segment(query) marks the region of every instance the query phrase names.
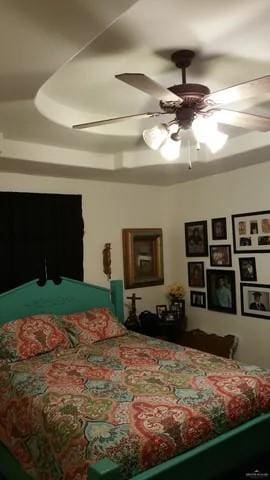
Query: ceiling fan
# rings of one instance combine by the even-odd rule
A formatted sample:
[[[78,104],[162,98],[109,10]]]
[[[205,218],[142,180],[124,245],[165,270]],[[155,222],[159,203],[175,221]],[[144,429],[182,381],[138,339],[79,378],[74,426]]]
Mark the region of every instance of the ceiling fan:
[[[200,143],[205,143],[213,153],[222,148],[227,141],[228,135],[218,130],[218,123],[227,124],[246,129],[265,132],[270,130],[270,118],[223,108],[223,105],[252,97],[256,97],[266,93],[270,93],[270,75],[259,78],[246,82],[212,93],[206,85],[186,83],[186,70],[190,65],[195,53],[190,50],[180,50],[173,53],[171,58],[174,63],[182,72],[182,83],[166,88],[142,73],[125,73],[114,76],[118,79],[158,99],[162,111],[141,113],[74,125],[74,129],[84,129],[132,119],[149,118],[170,114],[174,115],[173,120],[168,123],[163,123],[143,132],[144,141],[152,150],[160,150],[161,155],[168,160],[176,160],[179,156],[183,130],[192,129],[196,141],[199,149]]]

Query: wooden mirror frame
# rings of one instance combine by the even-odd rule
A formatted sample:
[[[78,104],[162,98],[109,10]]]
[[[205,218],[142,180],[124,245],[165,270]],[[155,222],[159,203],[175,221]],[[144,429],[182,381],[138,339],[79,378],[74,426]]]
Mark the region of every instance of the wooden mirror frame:
[[[164,284],[163,261],[163,242],[162,229],[158,228],[137,228],[133,229],[122,229],[123,249],[124,275],[125,289],[145,287]],[[149,276],[145,275],[139,276],[135,269],[135,245],[138,240],[143,240],[151,242],[151,247],[153,255],[153,272]]]

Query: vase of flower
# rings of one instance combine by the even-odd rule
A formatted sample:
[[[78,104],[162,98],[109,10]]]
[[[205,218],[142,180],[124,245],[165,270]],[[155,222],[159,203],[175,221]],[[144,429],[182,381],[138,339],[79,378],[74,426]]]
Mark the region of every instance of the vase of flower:
[[[184,286],[180,283],[179,282],[175,282],[167,287],[167,293],[170,299],[170,303],[174,303],[184,299],[185,294],[185,290]]]

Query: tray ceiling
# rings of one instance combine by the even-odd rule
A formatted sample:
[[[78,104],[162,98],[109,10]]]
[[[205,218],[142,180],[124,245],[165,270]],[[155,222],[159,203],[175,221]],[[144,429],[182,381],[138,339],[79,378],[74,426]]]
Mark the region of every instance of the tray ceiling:
[[[0,130],[4,136],[0,161],[0,168],[21,171],[32,169],[34,173],[94,178],[107,180],[167,185],[268,160],[266,152],[270,149],[270,133],[247,132],[240,129],[227,128],[230,138],[226,147],[217,155],[209,155],[202,149],[199,155],[192,148],[193,169],[188,171],[184,160],[188,153],[184,147],[179,164],[169,165],[160,159],[158,153],[149,151],[140,138],[143,129],[156,123],[155,119],[126,122],[100,127],[84,132],[71,130],[71,124],[159,109],[156,101],[115,79],[114,74],[134,71],[145,73],[167,87],[179,82],[180,74],[169,61],[172,50],[184,47],[196,49],[198,56],[189,72],[189,81],[207,84],[212,91],[270,73],[269,29],[270,5],[268,0],[246,0],[244,9],[242,0],[205,0],[201,3],[197,0],[117,0],[113,2],[86,0],[14,0],[10,2],[2,2],[0,24],[1,73],[0,78]],[[269,96],[252,103],[229,106],[270,115]]]

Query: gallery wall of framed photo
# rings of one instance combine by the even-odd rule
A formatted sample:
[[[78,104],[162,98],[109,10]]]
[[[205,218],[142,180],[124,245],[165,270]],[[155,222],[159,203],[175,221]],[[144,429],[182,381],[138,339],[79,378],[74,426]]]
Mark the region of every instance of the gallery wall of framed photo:
[[[180,183],[172,188],[170,199],[170,233],[172,240],[170,254],[171,261],[166,264],[166,270],[170,267],[171,276],[185,283],[186,294],[187,330],[199,329],[220,335],[234,334],[240,339],[236,354],[236,358],[241,361],[270,368],[270,351],[269,347],[270,329],[270,321],[264,318],[242,315],[241,304],[241,283],[264,285],[270,285],[270,252],[234,253],[233,240],[232,215],[242,214],[270,210],[269,184],[270,172],[270,160],[259,164],[251,151],[249,161],[254,163],[244,168],[238,168],[236,159],[227,157],[224,161],[232,170],[218,174],[220,164],[219,160],[206,163],[212,174],[189,182]],[[206,297],[206,308],[193,306],[194,303],[204,305],[200,295],[191,297],[191,291],[207,293],[207,281],[206,270],[217,270],[234,271],[236,296],[236,314],[221,311],[209,310]],[[208,256],[186,257],[185,223],[207,221]],[[217,246],[230,244],[232,267],[210,266],[210,246]],[[203,262],[205,287],[193,287],[188,285],[188,262]],[[218,225],[216,229],[216,238],[212,237],[212,220],[226,218],[227,238],[221,238],[226,236],[222,231],[224,222],[213,222]],[[199,172],[206,166],[199,162],[194,164],[193,173]],[[220,262],[218,253],[212,249],[213,262]],[[243,259],[241,264],[242,278],[240,276],[240,264],[239,259]],[[253,280],[247,278],[246,270]],[[262,231],[262,236],[268,236]]]
[[[218,312],[261,318],[270,320],[270,267],[269,271],[269,284],[260,283],[260,272],[257,268],[257,256],[266,253],[270,253],[270,210],[259,211],[233,214],[228,216],[185,222],[185,244],[187,263],[188,284],[191,307],[205,308]]]

